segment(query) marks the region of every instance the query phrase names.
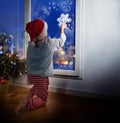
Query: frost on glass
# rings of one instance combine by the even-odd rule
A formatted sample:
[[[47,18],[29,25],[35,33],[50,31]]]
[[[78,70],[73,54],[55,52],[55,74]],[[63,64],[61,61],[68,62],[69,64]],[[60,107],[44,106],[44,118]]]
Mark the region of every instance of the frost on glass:
[[[57,25],[61,26],[63,24],[67,24],[67,22],[71,22],[71,20],[73,19],[69,18],[69,14],[64,14],[62,13],[58,19],[57,17],[57,20],[59,24]]]
[[[66,23],[67,25],[67,29],[66,27],[65,32],[67,39],[65,43],[64,47],[56,51],[55,51],[53,59],[53,63],[54,69],[71,70],[75,70],[75,0],[47,0],[43,1],[39,0],[31,0],[31,17],[32,21],[34,19],[40,18],[45,20],[48,24],[48,36],[50,36],[52,38],[56,37],[57,39],[60,35],[60,27],[62,23]]]

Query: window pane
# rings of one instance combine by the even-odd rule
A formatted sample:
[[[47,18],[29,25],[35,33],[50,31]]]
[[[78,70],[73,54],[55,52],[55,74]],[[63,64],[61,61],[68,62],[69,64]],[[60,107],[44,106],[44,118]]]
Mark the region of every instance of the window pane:
[[[54,69],[69,70],[75,70],[75,4],[76,6],[75,0],[43,0],[45,1],[37,0],[31,0],[31,17],[32,21],[34,19],[41,18],[45,20],[48,24],[48,33],[51,38],[56,37],[56,38],[59,37],[60,33],[60,26],[62,22],[67,24],[67,28],[65,30],[65,34],[66,32],[67,39],[63,48],[57,51],[55,51],[53,59],[53,63]]]
[[[0,24],[0,32],[3,33],[11,34],[13,35],[13,39],[17,50],[19,53],[20,57],[24,57],[24,47],[23,49],[24,45],[24,0],[0,0],[0,17],[1,15]]]

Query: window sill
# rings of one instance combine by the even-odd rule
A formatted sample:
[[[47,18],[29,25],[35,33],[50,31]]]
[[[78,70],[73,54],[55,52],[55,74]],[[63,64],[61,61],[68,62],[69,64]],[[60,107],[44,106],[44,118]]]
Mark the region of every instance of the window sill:
[[[51,77],[54,78],[58,78],[71,79],[77,80],[81,80],[83,79],[78,76],[74,76],[64,75],[55,75],[55,74]]]

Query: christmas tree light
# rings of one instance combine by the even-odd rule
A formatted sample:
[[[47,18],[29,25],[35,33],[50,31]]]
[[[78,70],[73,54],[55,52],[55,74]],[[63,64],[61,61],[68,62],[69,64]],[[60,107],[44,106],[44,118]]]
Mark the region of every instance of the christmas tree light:
[[[12,34],[0,33],[0,64],[1,62],[0,67],[0,83],[4,83],[8,82],[5,80],[9,80],[10,78],[14,78],[12,79],[19,77],[22,73],[23,75],[23,73],[25,69],[25,63],[24,59],[20,59],[14,43],[14,36],[13,38]]]

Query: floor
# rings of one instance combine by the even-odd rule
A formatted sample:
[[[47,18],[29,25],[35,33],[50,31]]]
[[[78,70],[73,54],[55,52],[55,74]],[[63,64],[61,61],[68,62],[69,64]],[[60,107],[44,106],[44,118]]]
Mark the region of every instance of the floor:
[[[120,102],[119,100],[110,98],[108,99],[105,98],[101,99],[93,99],[67,95],[50,92],[49,93],[47,105],[38,109],[32,111],[26,112],[19,116],[15,116],[14,114],[14,110],[20,100],[25,96],[26,96],[29,90],[28,88],[14,86],[10,86],[10,90],[9,93],[1,95],[0,98],[0,119],[1,119],[0,123],[5,123],[3,122],[10,123],[66,123],[110,123],[108,122],[119,123],[120,121],[120,117],[119,119],[120,113],[120,105],[119,107]]]

